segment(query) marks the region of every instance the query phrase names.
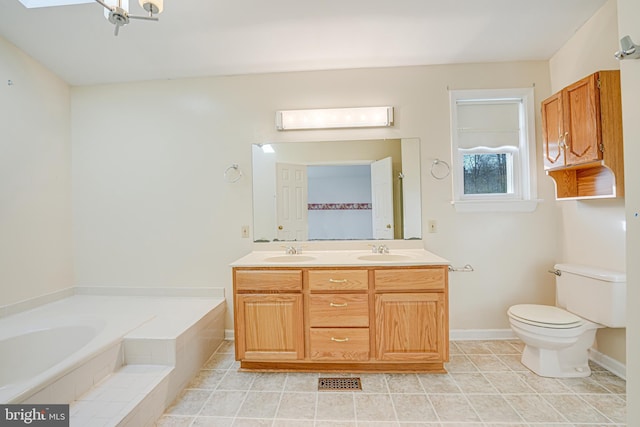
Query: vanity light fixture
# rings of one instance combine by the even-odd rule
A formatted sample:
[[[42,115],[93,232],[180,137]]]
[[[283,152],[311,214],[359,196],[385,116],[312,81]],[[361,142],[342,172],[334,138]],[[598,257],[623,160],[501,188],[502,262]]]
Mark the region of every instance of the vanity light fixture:
[[[276,129],[281,130],[327,129],[342,128],[383,127],[393,126],[394,118],[394,111],[392,106],[383,106],[381,107],[366,107],[344,108],[318,109],[294,110],[285,110],[276,112]]]

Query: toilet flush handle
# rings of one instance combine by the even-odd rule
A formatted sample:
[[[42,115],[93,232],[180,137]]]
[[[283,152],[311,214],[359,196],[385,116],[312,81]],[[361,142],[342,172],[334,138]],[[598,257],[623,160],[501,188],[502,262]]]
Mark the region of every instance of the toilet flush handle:
[[[551,269],[553,270],[548,270],[548,272],[557,275],[555,276],[560,276],[562,275],[561,271],[556,269]]]

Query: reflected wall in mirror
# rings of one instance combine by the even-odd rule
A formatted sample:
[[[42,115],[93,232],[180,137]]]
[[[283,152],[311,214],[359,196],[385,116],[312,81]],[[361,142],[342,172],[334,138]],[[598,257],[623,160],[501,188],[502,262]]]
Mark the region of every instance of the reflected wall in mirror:
[[[421,239],[420,142],[418,138],[397,139],[345,141],[302,142],[270,144],[254,144],[252,149],[253,171],[253,196],[254,238],[255,242],[284,241],[398,239]]]

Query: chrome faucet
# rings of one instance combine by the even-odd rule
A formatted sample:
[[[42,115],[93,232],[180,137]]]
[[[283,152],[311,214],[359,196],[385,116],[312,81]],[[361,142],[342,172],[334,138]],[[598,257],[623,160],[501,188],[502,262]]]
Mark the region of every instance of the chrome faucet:
[[[299,254],[303,252],[301,247],[289,246],[286,247],[285,248],[285,253],[289,255]]]
[[[372,247],[372,252],[374,253],[383,254],[387,254],[389,253],[389,249],[387,245],[383,244],[379,245],[371,245]]]

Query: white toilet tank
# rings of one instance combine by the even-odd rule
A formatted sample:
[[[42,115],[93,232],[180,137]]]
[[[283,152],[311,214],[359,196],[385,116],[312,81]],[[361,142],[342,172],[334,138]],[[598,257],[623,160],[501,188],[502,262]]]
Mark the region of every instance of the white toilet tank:
[[[555,264],[555,269],[561,273],[556,279],[556,305],[593,322],[609,327],[626,327],[626,274],[621,272],[590,267],[582,265],[570,264]]]

